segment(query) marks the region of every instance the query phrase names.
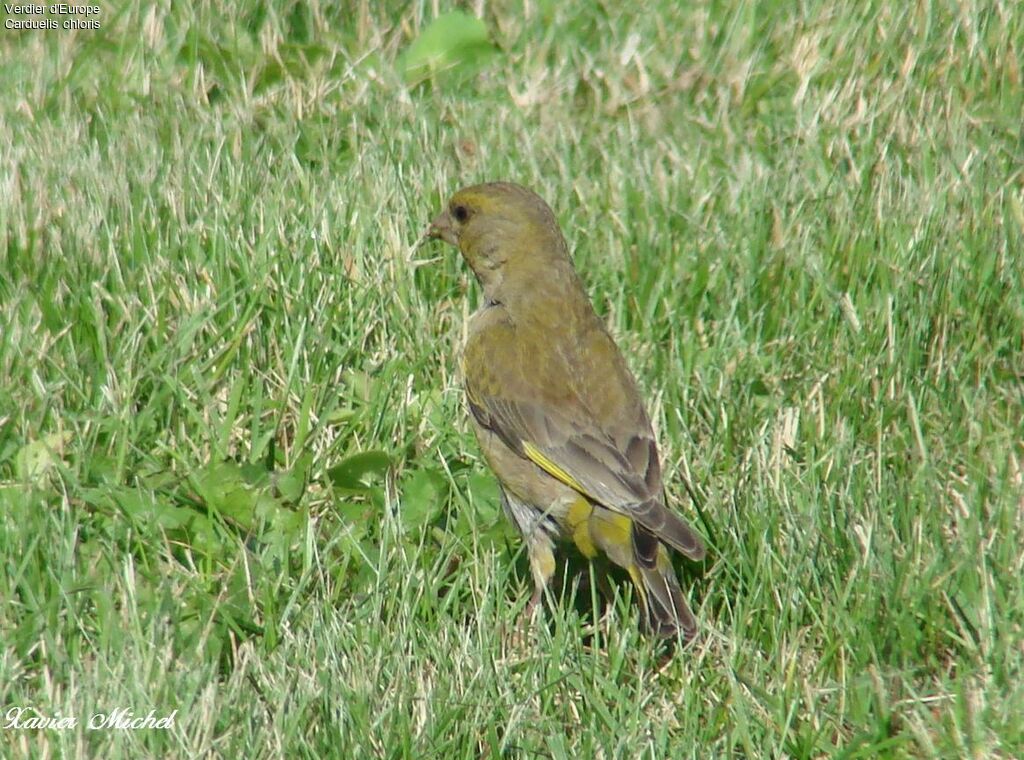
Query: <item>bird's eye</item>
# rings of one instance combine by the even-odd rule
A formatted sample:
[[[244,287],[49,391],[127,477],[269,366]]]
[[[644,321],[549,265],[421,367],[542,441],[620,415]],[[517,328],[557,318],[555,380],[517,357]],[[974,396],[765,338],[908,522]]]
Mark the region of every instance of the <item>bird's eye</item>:
[[[467,221],[469,216],[469,211],[465,205],[457,205],[452,210],[452,214],[458,222],[463,223]]]

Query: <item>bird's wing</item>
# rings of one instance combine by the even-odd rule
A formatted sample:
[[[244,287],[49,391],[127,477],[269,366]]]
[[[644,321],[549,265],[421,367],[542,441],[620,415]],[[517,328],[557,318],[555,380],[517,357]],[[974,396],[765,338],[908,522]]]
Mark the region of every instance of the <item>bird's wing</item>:
[[[630,517],[687,556],[698,559],[705,553],[702,543],[687,524],[664,506],[660,465],[651,427],[630,372],[610,336],[601,328],[589,330],[580,339],[584,344],[549,343],[541,346],[516,334],[517,326],[500,314],[484,315],[470,336],[463,361],[469,407],[479,424],[497,434],[513,451],[537,464],[543,470],[594,501]]]

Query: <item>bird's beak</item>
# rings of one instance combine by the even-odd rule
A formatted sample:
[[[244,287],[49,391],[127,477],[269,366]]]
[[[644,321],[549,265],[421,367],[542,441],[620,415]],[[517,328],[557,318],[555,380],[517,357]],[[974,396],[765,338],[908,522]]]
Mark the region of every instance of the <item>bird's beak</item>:
[[[427,237],[431,239],[440,239],[454,246],[458,246],[458,242],[449,212],[444,211],[435,218],[430,224],[427,233]]]

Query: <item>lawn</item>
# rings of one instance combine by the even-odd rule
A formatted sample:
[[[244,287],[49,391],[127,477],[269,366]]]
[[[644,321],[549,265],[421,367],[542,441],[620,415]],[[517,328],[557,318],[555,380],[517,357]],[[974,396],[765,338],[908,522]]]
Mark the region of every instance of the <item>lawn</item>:
[[[97,29],[2,29],[0,47],[0,757],[937,757],[1015,758],[1024,751],[1024,11],[1017,2],[664,2],[649,8],[582,3],[471,3],[460,16],[437,3],[130,3],[100,6]],[[532,587],[525,559],[469,428],[457,364],[466,321],[480,293],[455,251],[421,239],[426,224],[458,187],[496,178],[531,186],[554,207],[589,293],[637,373],[659,438],[670,501],[707,539],[709,558],[677,567],[702,625],[698,642],[670,656],[639,634],[628,582],[612,577],[613,600],[601,605],[588,565],[572,558],[534,627],[517,624]]]

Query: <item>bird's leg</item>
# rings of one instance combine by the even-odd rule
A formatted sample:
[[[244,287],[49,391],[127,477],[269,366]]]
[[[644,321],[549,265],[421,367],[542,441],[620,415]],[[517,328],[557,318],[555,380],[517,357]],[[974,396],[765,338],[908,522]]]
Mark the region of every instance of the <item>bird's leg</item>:
[[[541,529],[537,528],[526,536],[527,550],[534,582],[534,590],[519,619],[517,626],[518,631],[515,638],[522,642],[525,638],[527,632],[531,629],[542,606],[540,603],[547,587],[548,582],[555,572],[555,562],[551,539],[545,535]]]
[[[504,510],[523,536],[534,584],[534,591],[521,615],[517,625],[517,632],[513,637],[519,644],[523,640],[525,631],[531,627],[545,589],[555,570],[555,563],[552,538],[546,533],[542,524],[544,517],[533,507],[503,487],[500,492]]]
[[[537,586],[522,613],[522,624],[531,625],[544,591],[543,587]]]
[[[527,548],[535,589],[524,611],[524,616],[531,618],[536,610],[550,579],[555,573],[555,561],[551,539],[546,535],[540,527],[536,527],[530,534],[526,536]]]
[[[604,562],[599,565],[592,561],[590,565],[590,570],[596,584],[598,590],[606,606],[610,606],[614,603],[615,595],[614,589],[609,579],[609,575],[607,566]]]

